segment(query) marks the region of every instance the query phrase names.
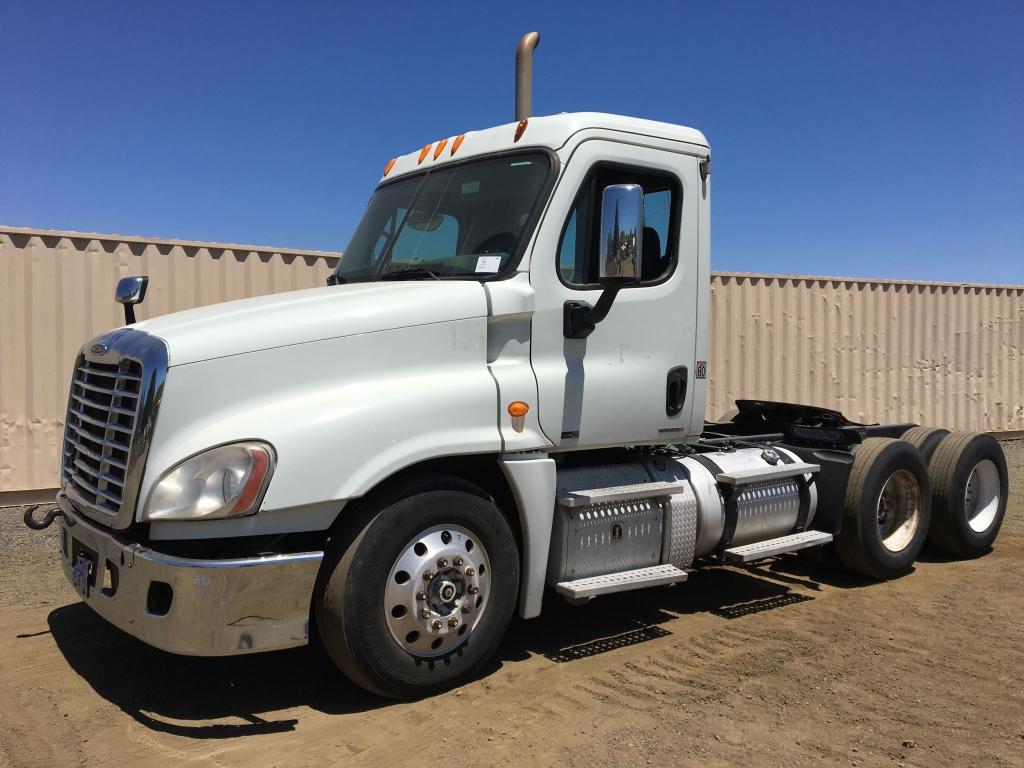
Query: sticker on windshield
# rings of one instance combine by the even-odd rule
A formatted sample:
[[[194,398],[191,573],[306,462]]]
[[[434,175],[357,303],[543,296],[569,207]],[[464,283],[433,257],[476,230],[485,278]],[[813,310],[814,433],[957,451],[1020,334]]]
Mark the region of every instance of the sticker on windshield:
[[[501,260],[502,256],[478,256],[475,273],[496,273],[500,270]]]

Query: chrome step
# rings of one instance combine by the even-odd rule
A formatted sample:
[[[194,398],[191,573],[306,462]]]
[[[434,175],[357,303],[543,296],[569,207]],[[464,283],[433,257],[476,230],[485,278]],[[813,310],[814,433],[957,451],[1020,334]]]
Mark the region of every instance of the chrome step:
[[[833,534],[817,531],[807,531],[724,550],[722,557],[725,562],[732,563],[747,563],[785,553],[829,543],[833,540]]]
[[[583,599],[599,595],[682,582],[688,578],[686,572],[670,564],[663,564],[644,568],[590,577],[573,581],[560,582],[556,586],[557,592],[570,598]]]
[[[609,503],[627,500],[661,497],[685,492],[689,487],[687,483],[678,483],[659,481],[639,484],[614,486],[589,490],[572,491],[558,497],[558,504],[565,507],[580,507],[600,503]]]
[[[717,474],[716,478],[717,482],[728,485],[737,486],[767,481],[783,479],[800,475],[818,473],[821,465],[798,462],[791,464],[780,464],[773,466],[758,467]]]

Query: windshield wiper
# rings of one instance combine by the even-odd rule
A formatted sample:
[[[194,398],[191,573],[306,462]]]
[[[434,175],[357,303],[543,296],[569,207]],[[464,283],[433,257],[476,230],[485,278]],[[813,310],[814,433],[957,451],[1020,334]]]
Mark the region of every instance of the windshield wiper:
[[[384,280],[421,279],[431,278],[437,280],[441,279],[440,275],[434,271],[424,267],[407,267],[382,275],[379,279]]]
[[[348,282],[346,277],[333,273],[327,277],[326,282],[327,285],[339,285]]]

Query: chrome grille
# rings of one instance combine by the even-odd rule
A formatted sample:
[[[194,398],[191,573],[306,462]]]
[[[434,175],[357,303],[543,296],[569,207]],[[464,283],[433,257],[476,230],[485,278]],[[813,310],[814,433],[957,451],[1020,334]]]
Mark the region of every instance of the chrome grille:
[[[79,510],[98,522],[122,529],[131,525],[167,367],[166,348],[163,341],[135,329],[122,328],[99,337],[83,347],[76,362],[69,395],[61,465],[61,487]]]
[[[100,509],[116,514],[123,504],[125,480],[130,450],[140,404],[142,377],[142,364],[135,360],[124,358],[117,364],[91,362],[81,359],[75,370],[69,399],[62,466],[63,482],[75,485],[79,498]]]

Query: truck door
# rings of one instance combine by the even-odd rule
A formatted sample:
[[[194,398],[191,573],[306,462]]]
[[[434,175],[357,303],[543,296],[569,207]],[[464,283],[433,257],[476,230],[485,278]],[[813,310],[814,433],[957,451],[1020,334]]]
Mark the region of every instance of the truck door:
[[[689,434],[693,404],[697,318],[699,169],[696,156],[601,139],[583,141],[572,154],[543,221],[531,259],[531,284],[535,292],[535,311],[532,323],[531,358],[538,384],[540,426],[550,440],[561,448],[585,448],[632,443],[674,442]],[[586,339],[568,339],[563,334],[563,306],[571,300],[595,304],[603,291],[597,283],[599,247],[597,240],[603,188],[615,184],[638,184],[644,189],[644,217],[642,281],[620,290],[608,315]]]

